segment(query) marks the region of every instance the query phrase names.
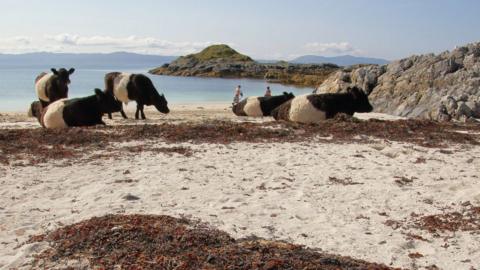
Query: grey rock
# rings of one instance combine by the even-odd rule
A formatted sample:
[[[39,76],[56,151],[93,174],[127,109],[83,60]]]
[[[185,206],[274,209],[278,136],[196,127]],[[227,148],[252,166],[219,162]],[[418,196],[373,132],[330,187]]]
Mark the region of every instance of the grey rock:
[[[461,94],[456,100],[458,101],[467,102],[469,99],[469,95],[464,93],[465,94]]]
[[[473,113],[474,114],[472,110],[465,102],[462,101],[458,103],[458,107],[456,111],[456,114],[457,118],[464,117],[468,119],[468,118],[473,117]]]
[[[359,87],[364,90],[366,94],[370,94],[370,93],[374,88],[377,84],[377,80],[382,74],[386,72],[386,66],[369,65],[367,66],[362,66],[352,67],[346,68],[337,72],[331,76],[314,91],[318,94],[325,93],[332,93],[344,91],[350,86],[355,86]]]
[[[442,99],[442,104],[444,104],[446,108],[447,113],[451,115],[453,115],[456,111],[458,107],[457,101],[454,97],[450,96],[446,96],[446,97]]]
[[[360,66],[344,69],[333,74],[317,88],[316,93],[341,92],[349,86],[354,85],[362,88],[369,96],[370,101],[374,107],[376,112],[391,114],[405,117],[429,119],[442,121],[453,120],[465,121],[472,117],[480,117],[480,43],[473,43],[455,49],[451,52],[445,52],[437,55],[431,54],[415,56],[395,61],[385,66]]]

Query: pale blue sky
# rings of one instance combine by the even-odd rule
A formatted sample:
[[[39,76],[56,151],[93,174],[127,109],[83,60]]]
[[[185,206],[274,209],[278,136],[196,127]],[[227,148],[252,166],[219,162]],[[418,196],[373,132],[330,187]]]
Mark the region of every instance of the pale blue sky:
[[[230,44],[240,51],[256,58],[268,59],[279,58],[286,59],[305,54],[332,55],[349,54],[395,59],[411,55],[452,49],[456,46],[480,40],[480,1],[476,0],[241,0],[234,1],[224,0],[102,0],[62,1],[44,0],[40,1],[2,0],[2,10],[0,14],[0,53],[34,51],[95,52],[128,51],[161,54],[182,54],[196,51],[207,45],[220,42]]]

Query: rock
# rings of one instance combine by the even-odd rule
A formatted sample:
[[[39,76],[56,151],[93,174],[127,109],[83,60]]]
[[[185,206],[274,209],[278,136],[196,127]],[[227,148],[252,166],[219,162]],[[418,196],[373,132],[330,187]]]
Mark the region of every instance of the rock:
[[[140,198],[136,196],[131,194],[128,194],[121,199],[123,199],[129,201],[141,200],[140,199]]]
[[[343,91],[350,86],[356,86],[362,88],[368,95],[372,91],[377,84],[378,79],[386,70],[386,66],[369,65],[367,66],[357,66],[357,68],[353,67],[346,68],[337,72],[331,76],[321,85],[316,89],[315,93],[319,94],[324,93],[334,93]]]
[[[461,94],[456,100],[458,101],[467,102],[469,100],[469,96],[468,95],[464,93],[465,94]]]
[[[471,100],[468,101],[464,103],[472,110],[472,117],[476,118],[480,118],[480,102]]]
[[[446,97],[442,99],[441,103],[445,105],[446,111],[447,114],[452,115],[454,114],[458,107],[458,105],[456,99],[451,96],[446,96]]]
[[[445,52],[438,55],[430,54],[411,57],[395,61],[385,66],[377,66],[373,65],[352,67],[336,72],[328,78],[317,88],[316,93],[339,92],[351,85],[361,87],[369,96],[370,101],[377,112],[406,117],[429,119],[443,121],[468,119],[472,117],[480,117],[480,43],[473,43],[455,49],[451,52]]]
[[[460,117],[463,117],[467,119],[471,117],[473,117],[473,113],[472,109],[468,106],[467,106],[465,102],[462,101],[458,103],[458,107],[455,113],[456,114],[456,118],[460,119]]]

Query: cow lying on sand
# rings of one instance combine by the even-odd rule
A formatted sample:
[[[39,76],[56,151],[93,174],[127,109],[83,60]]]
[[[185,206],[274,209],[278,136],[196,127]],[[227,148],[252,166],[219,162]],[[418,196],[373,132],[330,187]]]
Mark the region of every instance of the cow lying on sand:
[[[235,115],[240,116],[260,117],[265,116],[270,116],[272,111],[276,108],[282,104],[295,97],[292,93],[288,93],[284,92],[283,95],[266,97],[249,97],[238,103],[233,105],[232,110]]]
[[[127,103],[131,101],[137,101],[137,109],[134,117],[139,120],[139,112],[142,119],[146,119],[144,112],[144,105],[150,106],[151,105],[155,106],[158,111],[165,114],[169,113],[168,103],[164,95],[160,95],[157,91],[152,82],[148,77],[142,74],[134,74],[115,72],[105,74],[105,92],[114,96],[120,102]],[[124,119],[128,118],[122,108],[121,112]],[[108,118],[112,118],[110,113]]]
[[[72,68],[67,71],[64,67],[58,70],[51,68],[52,73],[47,73],[43,72],[36,77],[35,83],[35,87],[37,96],[39,100],[43,107],[45,107],[54,102],[60,99],[68,97],[68,84],[70,84],[70,80],[69,76],[76,70]]]
[[[374,109],[369,102],[368,97],[363,91],[356,87],[347,89],[347,93],[323,94],[312,94],[299,96],[285,103],[278,107],[272,112],[272,116],[277,120],[283,120],[302,123],[315,123],[320,122],[326,119],[333,118],[336,114],[341,113],[352,115],[356,112],[370,112]]]
[[[32,102],[29,114],[37,118],[42,126],[46,128],[62,128],[84,126],[105,125],[102,119],[103,114],[108,113],[119,112],[121,109],[121,105],[116,101],[114,97],[105,93],[99,89],[95,89],[95,95],[82,98],[68,99],[61,99],[54,102],[45,108],[38,101]]]

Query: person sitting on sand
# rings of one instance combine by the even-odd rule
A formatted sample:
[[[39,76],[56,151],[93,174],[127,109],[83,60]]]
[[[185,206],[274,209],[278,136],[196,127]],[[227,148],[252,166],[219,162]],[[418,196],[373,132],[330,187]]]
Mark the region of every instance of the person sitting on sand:
[[[271,97],[272,95],[272,94],[271,90],[269,86],[268,85],[266,91],[264,95],[266,97]]]
[[[241,87],[242,86],[238,85],[235,91],[233,102],[233,104],[236,104],[240,102],[240,98],[243,97],[243,92],[241,91]]]

